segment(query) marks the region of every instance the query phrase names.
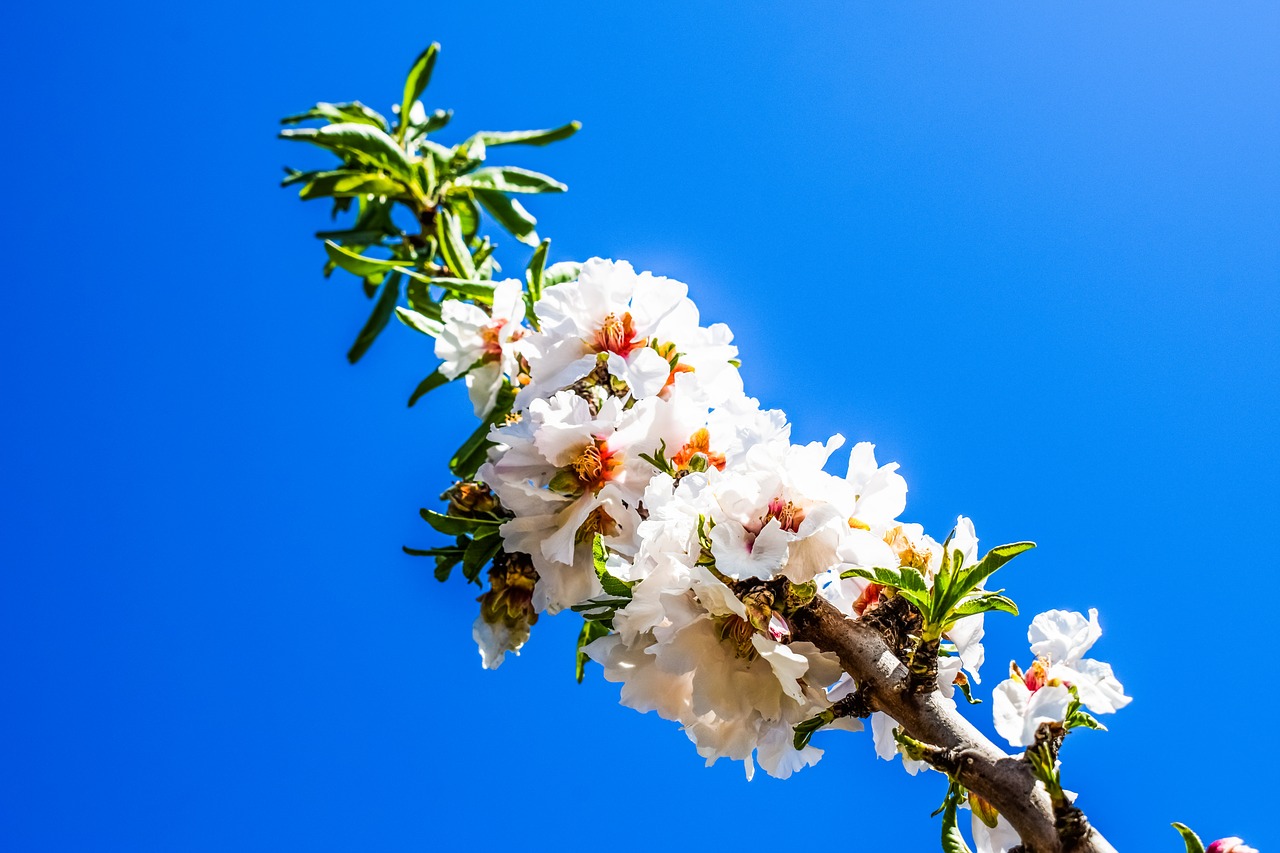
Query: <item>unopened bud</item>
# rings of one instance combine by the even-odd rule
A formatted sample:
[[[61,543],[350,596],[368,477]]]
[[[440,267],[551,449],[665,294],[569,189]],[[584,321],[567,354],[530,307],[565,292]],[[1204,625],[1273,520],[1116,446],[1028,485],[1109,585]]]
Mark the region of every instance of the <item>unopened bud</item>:
[[[1245,844],[1242,838],[1236,837],[1227,837],[1213,842],[1207,848],[1206,853],[1258,853],[1257,849]]]

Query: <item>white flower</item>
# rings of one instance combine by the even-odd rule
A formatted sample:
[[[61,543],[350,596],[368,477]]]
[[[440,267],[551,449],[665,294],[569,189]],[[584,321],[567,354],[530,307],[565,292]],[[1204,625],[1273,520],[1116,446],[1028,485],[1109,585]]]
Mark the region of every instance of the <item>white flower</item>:
[[[1011,677],[996,687],[993,699],[993,712],[997,731],[1015,747],[1025,747],[1032,744],[1039,725],[1045,722],[1063,722],[1076,693],[1081,704],[1096,713],[1113,713],[1130,702],[1108,664],[1082,657],[1101,635],[1096,610],[1091,610],[1087,620],[1082,614],[1059,610],[1052,610],[1035,616],[1028,633],[1031,649],[1039,657],[1024,674],[1014,666]]]
[[[442,361],[439,372],[451,381],[465,374],[471,400],[477,417],[484,417],[492,409],[505,376],[514,376],[516,372],[516,343],[528,331],[521,326],[525,312],[521,282],[512,279],[496,283],[491,314],[476,305],[455,300],[445,300],[441,305],[442,330],[436,340],[435,353]]]
[[[814,443],[803,446],[758,445],[746,453],[740,470],[709,478],[716,502],[710,536],[718,570],[731,577],[770,579],[781,574],[798,583],[805,583],[840,562],[837,553],[844,536],[850,530],[846,516],[827,498],[839,495],[839,480],[822,470],[827,458],[844,440],[836,435],[825,445]]]
[[[1128,704],[1132,698],[1125,695],[1121,684],[1115,677],[1109,664],[1089,659],[1082,658],[1102,634],[1095,609],[1090,609],[1088,619],[1076,612],[1053,610],[1039,614],[1033,621],[1028,634],[1032,652],[1042,659],[1049,661],[1047,677],[1074,686],[1082,703],[1096,713],[1113,713]]]
[[[1015,747],[1027,747],[1034,743],[1036,731],[1043,722],[1063,722],[1072,699],[1069,689],[1062,685],[1040,685],[1032,689],[1021,679],[1013,677],[996,686],[993,697],[993,713],[997,732]]]
[[[521,349],[528,361],[531,381],[517,399],[517,407],[526,406],[531,399],[550,395],[588,376],[603,355],[610,375],[626,384],[632,397],[643,399],[663,393],[674,386],[686,385],[682,393],[712,405],[741,392],[741,380],[731,362],[737,354],[728,327],[718,324],[706,329],[699,325],[699,314],[683,283],[647,273],[637,274],[629,263],[593,258],[584,264],[577,280],[548,288],[535,307],[542,329],[522,342]]]

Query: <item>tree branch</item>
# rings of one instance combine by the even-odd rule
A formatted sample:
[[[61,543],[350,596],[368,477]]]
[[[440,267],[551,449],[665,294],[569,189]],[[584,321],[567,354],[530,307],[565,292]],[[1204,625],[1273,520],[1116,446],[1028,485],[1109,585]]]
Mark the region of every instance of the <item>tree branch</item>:
[[[836,654],[844,668],[870,697],[873,707],[890,715],[910,737],[936,749],[940,768],[993,805],[1018,832],[1026,853],[1116,853],[1113,847],[1092,827],[1067,846],[1057,832],[1051,801],[1044,789],[1037,785],[1027,762],[1005,753],[972,725],[936,691],[921,695],[911,689],[908,669],[891,650],[879,633],[869,626],[845,617],[838,609],[820,597],[791,616],[793,636]]]

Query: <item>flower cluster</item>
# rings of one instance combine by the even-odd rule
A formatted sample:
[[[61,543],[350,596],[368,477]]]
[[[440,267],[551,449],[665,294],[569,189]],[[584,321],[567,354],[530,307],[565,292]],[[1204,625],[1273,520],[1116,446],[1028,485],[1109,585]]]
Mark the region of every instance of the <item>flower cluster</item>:
[[[795,733],[802,727],[859,730],[868,713],[879,755],[897,756],[896,722],[881,712],[847,713],[841,703],[857,689],[832,654],[793,637],[788,615],[819,595],[853,619],[915,618],[902,635],[923,647],[925,687],[950,697],[980,680],[984,611],[1011,608],[1013,603],[981,588],[985,573],[972,523],[961,516],[946,543],[928,536],[920,525],[903,522],[907,487],[895,464],[879,464],[869,442],[852,447],[843,477],[826,470],[844,441],[838,434],[824,443],[793,444],[786,416],[745,395],[730,330],[722,324],[704,326],[684,283],[635,271],[628,263],[593,259],[533,300],[515,279],[496,283],[486,300],[445,299],[435,343],[444,379],[465,378],[476,414],[490,422],[488,453],[473,478],[452,491],[451,516],[475,517],[455,499],[460,489],[489,496],[497,535],[477,533],[465,553],[486,542],[500,544],[474,631],[485,667],[498,667],[507,652],[518,653],[538,615],[572,609],[585,616],[579,659],[600,663],[606,679],[621,684],[623,704],[677,722],[709,764],[725,757],[785,778],[823,754]],[[913,774],[921,764],[903,758]]]

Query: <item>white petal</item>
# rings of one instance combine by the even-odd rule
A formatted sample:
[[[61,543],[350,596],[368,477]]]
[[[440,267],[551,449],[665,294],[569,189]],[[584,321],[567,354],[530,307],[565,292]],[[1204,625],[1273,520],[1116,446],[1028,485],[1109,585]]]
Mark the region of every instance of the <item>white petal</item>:
[[[1039,657],[1045,657],[1053,663],[1071,664],[1081,659],[1102,634],[1097,619],[1097,609],[1091,609],[1087,621],[1081,613],[1061,610],[1052,610],[1039,614],[1033,619],[1028,635],[1032,652]]]

